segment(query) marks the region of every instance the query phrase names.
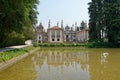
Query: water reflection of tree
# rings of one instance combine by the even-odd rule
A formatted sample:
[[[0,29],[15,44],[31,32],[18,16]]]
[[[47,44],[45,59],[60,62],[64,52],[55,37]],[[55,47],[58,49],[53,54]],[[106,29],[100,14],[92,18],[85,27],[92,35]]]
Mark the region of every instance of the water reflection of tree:
[[[118,64],[120,60],[118,56],[120,56],[120,54],[112,53],[110,55],[110,53],[106,55],[105,56],[104,52],[100,51],[98,52],[94,52],[90,53],[89,58],[90,58],[89,61],[89,67],[90,65],[89,69],[90,75],[90,80],[116,80],[120,79],[120,77],[118,76],[116,76],[120,74],[120,69],[119,71],[120,65],[118,65]]]

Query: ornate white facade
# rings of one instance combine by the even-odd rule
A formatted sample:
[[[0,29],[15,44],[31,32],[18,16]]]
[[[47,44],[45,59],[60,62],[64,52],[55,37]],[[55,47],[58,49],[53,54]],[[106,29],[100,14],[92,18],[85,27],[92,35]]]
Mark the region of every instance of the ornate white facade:
[[[62,43],[63,41],[63,29],[58,27],[59,26],[55,26],[51,28],[48,28],[47,32],[48,36],[48,42],[53,43]]]
[[[77,31],[73,30],[73,27],[69,27],[68,24],[65,28],[64,33],[64,42],[76,42],[76,32]]]
[[[89,32],[88,34],[89,29],[84,29],[82,30],[77,32],[76,35],[77,42],[88,42],[89,38]]]
[[[48,42],[47,41],[47,33],[46,33],[42,24],[41,22],[40,25],[36,27],[36,39],[38,43]]]
[[[89,34],[88,36],[89,29],[85,29],[78,31],[77,30],[77,23],[75,23],[75,28],[73,24],[72,27],[68,26],[69,25],[65,26],[65,29],[63,26],[63,20],[61,23],[61,27],[59,27],[59,23],[57,23],[57,26],[55,26],[51,27],[50,22],[50,20],[49,20],[47,32],[45,32],[44,28],[40,22],[40,24],[37,28],[36,26],[36,34],[37,42],[41,43],[44,42],[57,43],[61,43],[65,42],[65,43],[80,42],[87,42],[89,39]]]

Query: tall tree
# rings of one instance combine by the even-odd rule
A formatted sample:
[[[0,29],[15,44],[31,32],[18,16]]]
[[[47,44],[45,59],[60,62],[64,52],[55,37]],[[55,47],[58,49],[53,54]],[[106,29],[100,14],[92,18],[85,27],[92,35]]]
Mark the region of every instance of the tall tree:
[[[25,41],[26,37],[24,32],[23,34],[24,30],[28,30],[29,28],[33,29],[33,26],[35,26],[37,20],[37,16],[36,5],[38,4],[38,0],[1,0],[0,3],[0,47],[10,44],[9,43],[11,39],[11,44],[15,44],[14,43],[15,40],[12,40],[12,36],[14,36],[15,39],[15,36],[17,40],[19,36],[20,39],[24,40],[22,39],[24,39]],[[21,38],[20,37],[21,34]]]
[[[90,40],[103,41],[103,34],[105,34],[108,36],[106,37],[108,40],[108,42],[119,42],[120,40],[120,26],[119,28],[120,22],[120,1],[118,0],[91,0],[93,1],[89,3],[89,13],[90,17],[89,24],[90,32],[89,30]]]
[[[104,13],[105,17],[104,17],[106,32],[108,40],[108,42],[119,42],[120,40],[120,1],[118,0],[104,0]]]
[[[90,41],[96,41],[98,39],[97,32],[96,23],[97,19],[96,16],[97,18],[97,13],[96,8],[97,8],[96,4],[96,0],[91,0],[93,1],[89,3],[89,9],[88,7],[89,13],[89,18],[90,16],[89,23],[89,35]]]
[[[81,30],[85,29],[87,27],[87,23],[86,23],[83,21],[82,20],[80,27]]]

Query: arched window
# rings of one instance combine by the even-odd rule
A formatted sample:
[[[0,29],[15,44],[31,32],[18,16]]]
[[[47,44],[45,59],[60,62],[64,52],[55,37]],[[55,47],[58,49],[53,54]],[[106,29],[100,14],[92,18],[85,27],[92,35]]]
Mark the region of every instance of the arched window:
[[[57,30],[57,37],[60,37],[60,30]]]
[[[55,37],[55,31],[53,30],[51,30],[51,34],[52,33],[51,37]]]

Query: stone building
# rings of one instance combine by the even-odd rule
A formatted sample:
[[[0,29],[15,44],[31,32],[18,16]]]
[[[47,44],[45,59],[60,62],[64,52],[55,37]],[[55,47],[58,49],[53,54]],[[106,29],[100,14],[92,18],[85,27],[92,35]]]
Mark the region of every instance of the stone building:
[[[36,27],[36,34],[37,42],[41,43],[44,42],[56,43],[60,43],[65,42],[65,43],[80,42],[87,42],[89,39],[89,34],[88,36],[89,29],[86,28],[82,30],[78,31],[77,28],[77,23],[75,23],[75,27],[73,24],[71,27],[67,25],[68,26],[63,27],[63,20],[61,21],[61,25],[60,27],[58,22],[57,21],[57,26],[52,26],[51,28],[51,23],[49,19],[48,26],[47,32],[46,33],[43,26],[41,22],[40,25]]]
[[[48,36],[48,42],[53,43],[62,43],[63,41],[63,29],[57,26],[52,26],[54,27],[48,28],[47,32]]]
[[[77,31],[73,30],[73,26],[71,27],[67,25],[65,28],[64,33],[64,42],[76,42],[76,32]]]
[[[89,32],[88,34],[89,30],[87,27],[86,29],[84,29],[80,31],[79,30],[76,34],[76,38],[77,42],[88,42],[89,38]]]
[[[36,39],[38,43],[48,42],[47,41],[47,33],[46,33],[44,28],[41,22],[40,25],[36,27],[35,32],[36,30]]]

